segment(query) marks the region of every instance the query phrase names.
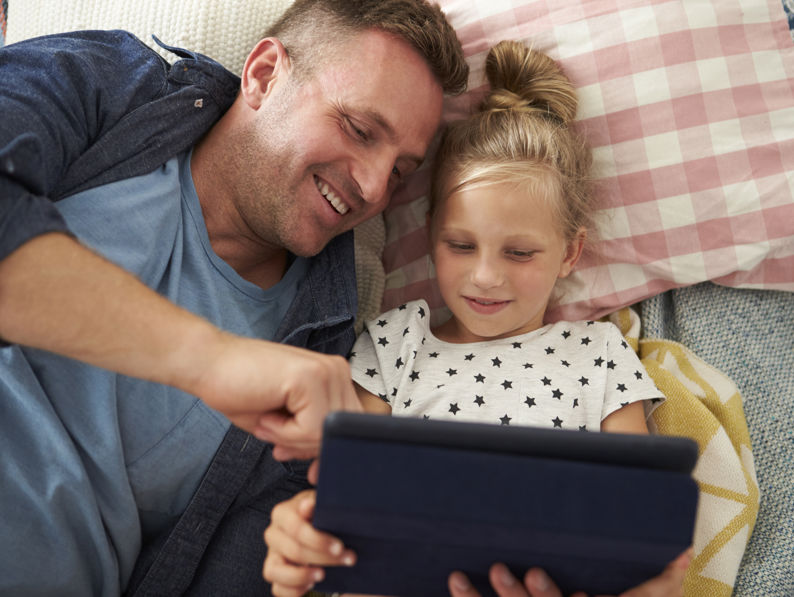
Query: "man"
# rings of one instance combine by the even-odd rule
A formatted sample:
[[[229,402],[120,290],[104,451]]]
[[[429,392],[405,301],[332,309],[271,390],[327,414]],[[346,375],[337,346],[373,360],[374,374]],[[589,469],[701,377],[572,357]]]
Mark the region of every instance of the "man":
[[[357,407],[343,357],[351,347],[356,303],[351,228],[382,210],[400,179],[419,165],[436,130],[444,91],[455,93],[465,88],[467,70],[458,41],[440,11],[420,0],[299,2],[250,53],[240,80],[207,59],[189,55],[171,68],[133,37],[122,33],[83,33],[33,40],[2,49],[0,162],[0,336],[10,345],[2,350],[0,380],[2,425],[0,593],[114,595],[124,590],[175,595],[187,590],[211,595],[262,592],[263,532],[272,506],[305,484],[302,463],[276,463],[269,445],[255,441],[236,427],[273,441],[277,458],[307,457],[316,451],[322,417],[329,409]]]

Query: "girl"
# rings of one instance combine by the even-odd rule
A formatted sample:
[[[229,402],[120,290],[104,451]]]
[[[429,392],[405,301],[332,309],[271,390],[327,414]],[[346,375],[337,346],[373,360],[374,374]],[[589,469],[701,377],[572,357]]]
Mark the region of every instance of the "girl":
[[[444,135],[434,165],[428,225],[439,290],[452,316],[438,327],[431,327],[429,306],[422,300],[407,303],[368,322],[351,355],[350,364],[357,392],[366,410],[402,416],[487,421],[503,425],[529,425],[595,431],[647,433],[646,408],[663,397],[613,324],[590,321],[543,324],[556,280],[568,276],[582,253],[592,211],[592,196],[588,188],[589,150],[571,128],[578,104],[573,87],[553,60],[516,42],[502,42],[490,50],[485,68],[491,89],[477,113],[449,126]],[[265,535],[269,547],[264,576],[273,582],[274,595],[300,595],[322,576],[322,568],[294,564],[303,561],[319,565],[351,563],[355,557],[338,542],[308,525],[314,496],[301,494],[273,510],[273,520]],[[665,583],[658,594],[677,594],[684,573],[649,583]]]

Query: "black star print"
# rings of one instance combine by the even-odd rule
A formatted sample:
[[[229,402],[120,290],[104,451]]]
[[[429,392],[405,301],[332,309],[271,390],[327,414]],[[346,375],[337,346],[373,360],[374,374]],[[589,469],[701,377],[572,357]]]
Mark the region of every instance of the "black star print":
[[[482,374],[478,374],[474,376],[476,383],[484,383],[485,378]]]
[[[527,403],[528,408],[530,408],[536,404],[535,399],[532,397],[527,396],[524,402],[526,405]]]
[[[389,344],[389,343],[386,337],[380,337],[378,341],[378,344],[385,346]]]
[[[570,337],[571,333],[569,330],[564,330],[561,335],[565,339],[566,339]]]
[[[403,336],[407,335],[409,333],[409,329],[407,326],[403,331]]]
[[[591,326],[594,325],[594,321],[590,320],[591,321],[587,321],[586,324],[587,326]]]
[[[418,353],[417,350],[413,350],[413,356],[415,359]]]
[[[404,407],[406,407],[406,408],[410,406],[412,402],[412,399],[409,398],[408,400],[404,401]]]
[[[581,344],[586,346],[590,344],[588,343],[591,343],[591,339],[589,337],[585,337],[581,339]]]
[[[546,354],[554,354],[555,350],[553,347],[547,347],[545,350]]]
[[[563,392],[558,388],[559,389],[555,389],[552,393],[552,396],[557,399],[560,400],[563,395]]]
[[[625,349],[629,348],[629,346],[625,340],[624,340],[622,341],[621,342],[621,346]]]
[[[578,398],[575,398],[573,401],[572,408],[574,408],[578,407],[579,403]]]
[[[460,409],[457,404],[458,403],[450,403],[450,407],[448,412],[451,412],[455,416]]]
[[[579,431],[587,431],[586,425],[581,425],[583,426],[579,426]]]
[[[357,356],[357,353],[355,351],[351,351],[348,356],[348,359],[351,359]]]
[[[424,415],[423,416],[423,420],[429,420],[430,418],[430,416],[426,414]]]
[[[501,385],[502,385],[505,390],[512,388],[512,381],[506,380],[504,380]]]
[[[621,407],[625,407],[629,405],[629,402],[622,402],[621,405]]]
[[[494,367],[500,367],[502,362],[501,361],[498,357],[492,359],[492,363]]]
[[[639,380],[643,378],[643,376],[641,372],[639,371],[635,371],[634,376],[635,374],[635,378]]]
[[[445,384],[438,384],[437,383],[436,388],[439,389],[445,386]]]
[[[419,316],[422,318],[426,317],[425,316],[425,312],[423,307],[419,307],[418,312]]]
[[[447,373],[450,377],[458,374],[456,369],[449,368],[447,371]]]
[[[464,357],[466,361],[471,361],[476,356],[473,354],[468,354]]]
[[[543,379],[541,380],[544,386],[547,386],[551,384],[551,380],[547,377],[545,375]]]
[[[520,349],[522,347],[522,343],[520,342],[513,342],[512,345],[512,347],[516,349]]]
[[[561,428],[562,426],[563,420],[559,419],[559,417],[555,417],[552,421],[555,428]]]
[[[392,394],[392,396],[397,396],[398,390],[396,387],[393,387]]]
[[[523,365],[524,369],[529,369],[533,368],[534,365],[530,363],[526,363]]]
[[[477,394],[473,402],[479,406],[481,406],[484,404],[484,400],[483,396]]]
[[[621,392],[623,392],[627,391],[625,384],[621,383],[618,384],[616,389]]]
[[[387,321],[382,319],[378,321],[377,324],[379,327],[383,327],[387,325]]]
[[[389,403],[388,396],[387,398],[386,394],[378,394],[378,397],[382,400],[387,403]]]
[[[398,308],[398,310],[405,310],[407,308],[407,304],[401,304]]]
[[[431,354],[430,352],[428,356],[431,358],[438,358],[439,354],[438,352],[432,352]]]
[[[416,371],[412,371],[410,375],[410,377],[411,381],[415,381],[418,379],[419,379],[420,372]]]
[[[578,380],[582,386],[589,385],[589,380],[583,376]]]
[[[509,423],[511,419],[506,413],[504,416],[500,418],[501,424],[504,425],[509,425]]]
[[[613,360],[609,360],[607,363],[607,368],[610,369],[615,369],[616,365]]]
[[[404,365],[404,363],[401,357],[398,357],[395,363],[395,368],[399,369],[400,368]]]
[[[373,376],[377,375],[377,370],[371,368],[366,370],[366,375],[370,377],[375,377]]]
[[[570,363],[566,360],[562,359],[564,360],[561,360],[561,364],[566,367],[570,367]]]
[[[594,364],[596,367],[600,367],[603,364],[604,360],[604,359],[600,357],[594,360]]]

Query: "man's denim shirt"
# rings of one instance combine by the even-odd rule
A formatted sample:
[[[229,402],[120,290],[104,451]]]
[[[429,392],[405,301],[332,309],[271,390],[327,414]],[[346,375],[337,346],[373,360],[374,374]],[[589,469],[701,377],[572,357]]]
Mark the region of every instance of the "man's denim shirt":
[[[51,202],[89,188],[149,172],[191,146],[228,110],[239,90],[239,78],[205,56],[170,47],[166,48],[182,58],[172,66],[130,33],[93,31],[49,36],[14,44],[0,50],[0,261],[33,237],[52,231],[70,232]],[[157,545],[145,547],[129,589],[140,594],[263,594],[266,589],[260,573],[265,548],[261,536],[273,505],[303,486],[300,470],[272,461],[269,447],[232,427],[180,522]],[[279,341],[328,353],[346,355],[354,339],[353,322],[356,310],[356,289],[352,231],[335,239],[311,263],[308,273],[275,337]]]

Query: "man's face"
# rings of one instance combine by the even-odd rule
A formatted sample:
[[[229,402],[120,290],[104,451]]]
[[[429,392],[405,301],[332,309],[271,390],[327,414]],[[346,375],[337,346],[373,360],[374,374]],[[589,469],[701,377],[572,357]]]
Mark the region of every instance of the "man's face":
[[[442,91],[428,67],[418,54],[404,42],[384,33],[372,31],[356,36],[339,55],[318,66],[306,80],[296,81],[291,73],[276,80],[274,87],[257,111],[255,131],[248,144],[248,179],[245,193],[239,194],[237,207],[248,227],[262,240],[272,245],[285,247],[298,255],[313,255],[320,251],[330,239],[382,211],[402,178],[419,166],[438,126],[442,105]]]

